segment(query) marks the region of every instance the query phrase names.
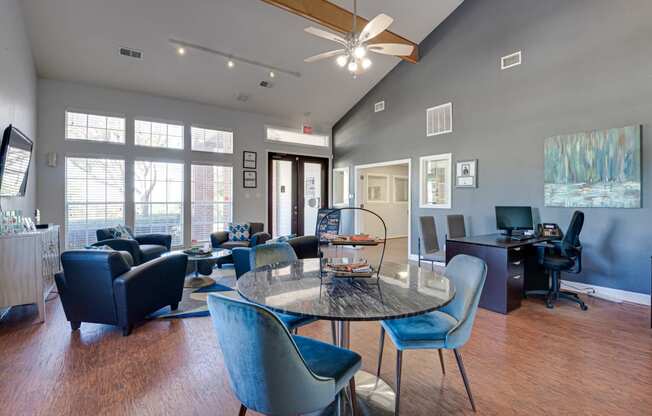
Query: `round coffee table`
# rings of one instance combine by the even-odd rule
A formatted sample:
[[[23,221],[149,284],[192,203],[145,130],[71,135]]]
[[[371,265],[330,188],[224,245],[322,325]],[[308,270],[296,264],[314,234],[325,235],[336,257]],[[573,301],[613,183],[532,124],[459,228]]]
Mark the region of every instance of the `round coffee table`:
[[[218,261],[224,258],[231,256],[231,250],[225,249],[217,249],[206,255],[193,255],[185,253],[184,250],[177,250],[166,253],[163,255],[178,254],[185,254],[188,258],[188,262],[194,264],[194,275],[185,281],[184,287],[189,288],[199,288],[214,283],[212,278],[199,276],[199,263],[205,261]]]
[[[354,279],[326,276],[320,279],[319,259],[307,259],[262,267],[244,274],[237,282],[237,290],[242,297],[251,302],[281,313],[312,317],[324,320],[337,321],[339,325],[338,346],[349,349],[350,343],[350,321],[374,321],[396,319],[419,315],[437,310],[450,302],[456,293],[453,283],[444,276],[412,265],[383,262],[380,280],[359,278]],[[355,376],[358,411],[365,415],[394,415],[395,392],[388,384],[374,375],[361,370]],[[323,413],[332,413],[334,409],[328,408]]]

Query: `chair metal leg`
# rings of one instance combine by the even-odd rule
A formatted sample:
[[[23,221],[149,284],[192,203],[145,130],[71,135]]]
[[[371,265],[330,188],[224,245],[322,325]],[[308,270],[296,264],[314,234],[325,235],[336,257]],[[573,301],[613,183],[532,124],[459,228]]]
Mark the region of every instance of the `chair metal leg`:
[[[349,387],[351,394],[350,400],[351,404],[351,408],[353,416],[357,416],[358,414],[357,400],[356,396],[355,385],[355,381],[354,377],[352,377],[349,382]]]
[[[443,357],[443,353],[441,349],[438,349],[438,353],[441,366],[443,376],[444,375],[446,374],[445,369],[444,361]]]
[[[379,341],[379,354],[378,359],[377,376],[379,379],[380,375],[382,362],[382,358],[384,347],[384,345],[385,331],[381,324],[381,329]]]
[[[245,416],[245,415],[247,411],[247,407],[246,407],[242,404],[239,411],[239,416]]]
[[[395,408],[395,416],[399,416],[400,404],[400,396],[401,382],[402,360],[402,350],[397,350],[396,374],[396,385]]]
[[[338,345],[337,338],[337,332],[336,323],[335,321],[331,321],[331,327],[332,335],[333,345]]]
[[[456,348],[452,351],[454,351],[458,366],[469,398],[473,410],[475,413],[476,409],[468,380],[460,352]]]
[[[342,396],[343,392],[341,391],[337,393],[336,398],[336,415],[338,416],[342,416],[342,408],[341,410],[342,402]]]

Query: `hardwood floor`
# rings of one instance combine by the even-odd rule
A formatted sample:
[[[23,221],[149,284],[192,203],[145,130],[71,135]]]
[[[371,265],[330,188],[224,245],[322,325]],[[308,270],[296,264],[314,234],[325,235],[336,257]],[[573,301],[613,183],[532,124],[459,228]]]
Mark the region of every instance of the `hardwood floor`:
[[[209,318],[146,322],[136,328],[130,337],[122,337],[120,329],[103,325],[83,324],[80,331],[70,332],[59,298],[47,302],[47,323],[33,324],[37,312],[34,306],[14,308],[0,324],[0,415],[237,415],[239,404],[231,392],[224,365]],[[574,305],[563,303],[549,311],[540,301],[526,300],[522,308],[506,316],[479,310],[471,340],[461,351],[480,415],[652,415],[652,338],[648,307],[619,304],[588,298],[588,312],[582,312]],[[444,353],[447,375],[442,376],[436,351],[408,351],[403,355],[402,415],[472,414],[452,352]],[[363,355],[363,368],[374,372],[377,361],[379,327],[377,323],[352,323],[352,349]],[[393,385],[396,351],[387,339],[381,375]],[[326,341],[330,340],[330,326],[323,321],[301,329],[302,335],[317,337]],[[406,250],[400,241],[393,241],[391,259],[405,261]]]

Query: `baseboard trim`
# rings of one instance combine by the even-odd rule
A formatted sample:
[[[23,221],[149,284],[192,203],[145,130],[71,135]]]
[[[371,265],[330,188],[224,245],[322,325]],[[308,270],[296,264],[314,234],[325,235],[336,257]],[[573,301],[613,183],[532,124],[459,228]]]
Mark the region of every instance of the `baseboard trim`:
[[[648,294],[640,293],[605,287],[570,281],[562,280],[562,287],[568,290],[577,291],[583,293],[588,293],[596,297],[604,299],[631,303],[650,306],[652,302],[652,296]],[[410,254],[408,258],[410,261],[417,262],[419,257],[415,254]],[[445,267],[445,263],[434,262],[436,265]]]
[[[651,303],[651,296],[647,294],[605,287],[571,281],[561,280],[562,288],[587,294],[604,299],[645,305],[649,306]]]

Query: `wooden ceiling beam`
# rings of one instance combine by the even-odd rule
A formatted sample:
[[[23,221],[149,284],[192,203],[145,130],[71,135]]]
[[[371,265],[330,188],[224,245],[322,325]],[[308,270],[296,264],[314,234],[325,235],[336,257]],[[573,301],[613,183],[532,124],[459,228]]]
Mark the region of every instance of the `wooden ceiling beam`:
[[[261,0],[264,2],[305,18],[334,31],[345,34],[350,33],[353,29],[353,13],[341,7],[326,0]],[[419,50],[417,44],[388,30],[382,33],[373,39],[371,43],[394,43],[407,44],[414,47],[412,54],[408,56],[401,56],[400,58],[411,63],[417,63],[419,59]],[[356,19],[357,30],[360,31],[369,21],[359,16]]]

